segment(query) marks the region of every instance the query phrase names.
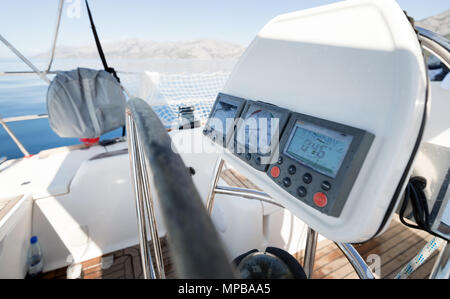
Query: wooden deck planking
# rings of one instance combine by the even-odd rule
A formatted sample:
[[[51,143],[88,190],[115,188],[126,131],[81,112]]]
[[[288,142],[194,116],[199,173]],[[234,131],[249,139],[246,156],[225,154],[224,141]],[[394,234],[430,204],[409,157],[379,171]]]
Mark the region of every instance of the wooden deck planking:
[[[366,261],[371,254],[375,254],[379,256],[381,260],[381,278],[385,278],[390,279],[395,278],[397,274],[410,260],[416,256],[432,237],[425,232],[412,230],[404,226],[395,219],[388,230],[380,236],[368,242],[361,244],[354,244],[355,248]],[[346,258],[335,244],[327,240],[318,243],[318,247],[322,243],[326,244],[317,250],[313,274],[312,278],[331,279],[339,279],[358,278],[357,274]],[[427,278],[431,272],[432,268],[437,257],[437,250],[431,257],[412,274],[409,278],[414,279],[420,279]],[[296,256],[302,264],[303,251],[296,254]]]
[[[431,238],[426,233],[418,232],[411,232],[407,227],[406,229],[394,221],[391,226],[384,234],[373,240],[362,244],[355,245],[355,248],[360,251],[361,256],[366,259],[370,254],[378,254],[381,259],[381,274],[382,278],[394,278],[397,273],[420,251]],[[96,258],[83,263],[82,279],[137,279],[142,278],[142,272],[140,264],[139,248],[137,245],[114,253],[114,263],[109,269],[102,269],[101,258]],[[346,258],[335,244],[327,239],[318,243],[313,275],[312,279],[358,279],[356,273]],[[427,278],[430,274],[438,253],[436,252],[429,259],[409,277],[413,279],[420,279]],[[175,274],[166,242],[162,239],[163,245],[163,253],[165,260],[165,265],[166,273],[168,278],[175,278]],[[66,269],[64,268],[45,274],[44,279],[65,279]],[[303,263],[303,252],[300,252],[295,255],[299,262]],[[386,245],[380,241],[386,241],[390,244]],[[392,240],[396,240],[397,244],[393,244]]]
[[[117,251],[113,253],[105,255],[105,257],[114,256],[114,262],[112,266],[106,269],[103,269],[102,261],[102,257],[99,257],[83,262],[82,267],[81,279],[142,279],[143,275],[141,267],[139,245],[137,245],[132,247]],[[161,241],[166,277],[171,278],[175,278],[174,268],[173,268],[166,240],[163,238]],[[66,279],[67,267],[61,269],[55,270],[48,273],[44,274],[43,279]],[[152,257],[154,257],[152,246],[150,241],[150,245]]]
[[[433,253],[433,254],[425,263],[414,272],[411,274],[410,278],[413,279],[425,279],[429,278],[430,275],[439,254],[439,252],[437,251]]]
[[[410,229],[399,222],[395,217],[389,228],[381,235],[367,242],[353,245],[365,261],[372,254],[378,255],[381,260],[381,278],[392,279],[411,259],[415,257],[431,238],[426,232]],[[137,279],[142,278],[142,272],[139,254],[139,246],[132,247],[114,252],[114,263],[109,269],[102,269],[101,257],[83,262],[82,279]],[[358,277],[352,266],[334,242],[326,239],[317,244],[314,268],[312,279],[357,279]],[[230,186],[260,190],[256,185],[232,169],[225,169],[220,177]],[[430,274],[438,254],[437,250],[430,258],[408,278],[415,279],[427,278]],[[166,240],[162,238],[162,248],[167,278],[175,278],[175,274],[171,260]],[[54,279],[65,278],[66,272],[65,268],[46,273],[43,278]],[[293,254],[303,264],[303,251]]]
[[[405,226],[395,217],[391,223],[389,228],[381,235],[367,242],[360,244],[354,244],[355,248],[366,261],[371,254],[375,254],[379,256],[381,260],[381,278],[394,278],[397,274],[411,259],[415,257],[426,244],[431,240],[432,236],[425,232],[411,229]],[[314,267],[313,278],[336,279],[354,279],[358,277],[353,268],[338,247],[332,241],[324,240],[317,244],[317,248]],[[227,169],[222,174],[222,178],[231,186],[245,188],[249,188],[261,190],[241,175],[232,169]],[[413,273],[409,278],[413,279],[418,278],[427,278],[431,272],[433,266],[438,254],[437,250],[426,262],[417,269]],[[302,265],[303,262],[303,252],[298,252],[295,256]]]

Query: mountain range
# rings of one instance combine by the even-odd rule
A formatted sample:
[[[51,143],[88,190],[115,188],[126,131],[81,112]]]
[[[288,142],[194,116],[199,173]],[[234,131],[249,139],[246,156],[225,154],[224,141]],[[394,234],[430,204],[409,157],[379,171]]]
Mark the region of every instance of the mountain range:
[[[151,58],[174,59],[198,59],[202,60],[217,59],[236,59],[240,57],[244,51],[244,47],[225,41],[206,39],[200,39],[187,41],[165,42],[160,42],[137,39],[127,39],[123,40],[102,42],[102,47],[105,53],[108,58],[127,58],[136,59]],[[55,57],[60,58],[98,58],[98,52],[95,45],[70,47],[66,46],[58,46],[56,50]],[[49,52],[37,55],[41,57],[48,57]]]
[[[117,58],[140,59],[151,58],[174,59],[197,59],[202,60],[225,59],[238,59],[246,48],[230,42],[210,39],[200,39],[185,41],[172,41],[160,42],[138,39],[125,39],[123,40],[101,42],[107,58]],[[446,37],[450,39],[450,9],[437,15],[416,22],[416,25],[423,27]],[[93,44],[86,46],[71,47],[65,46],[58,46],[56,50],[56,58],[98,58],[97,48]],[[37,55],[41,57],[48,57],[49,52]]]
[[[425,19],[420,21],[415,22],[417,26],[419,26],[432,31],[446,37],[450,40],[450,9],[439,14]]]

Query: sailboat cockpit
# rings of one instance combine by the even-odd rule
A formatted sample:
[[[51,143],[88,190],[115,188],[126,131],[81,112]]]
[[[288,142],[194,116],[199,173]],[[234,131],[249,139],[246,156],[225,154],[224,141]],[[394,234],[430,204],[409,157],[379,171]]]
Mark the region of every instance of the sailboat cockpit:
[[[2,125],[24,154],[25,158],[0,161],[0,278],[25,278],[30,265],[27,256],[30,237],[38,237],[43,259],[42,278],[181,278],[332,278],[407,278],[433,255],[433,262],[424,277],[449,279],[450,193],[450,124],[448,116],[450,91],[429,79],[427,60],[432,55],[450,68],[450,45],[448,40],[416,25],[394,0],[351,0],[277,16],[262,28],[236,64],[222,87],[211,99],[200,98],[193,104],[185,96],[176,104],[163,108],[152,101],[156,93],[153,73],[140,73],[139,92],[130,92],[120,81],[121,73],[107,64],[93,21],[94,10],[89,12],[104,70],[83,68],[67,71],[41,71],[0,34],[0,40],[28,65],[33,72],[49,83],[47,98],[47,115],[0,119]],[[8,127],[9,122],[47,117],[52,130],[62,138],[83,138],[84,144],[47,150],[32,155]],[[97,137],[116,129],[123,130],[122,137],[99,141]],[[59,33],[56,28],[53,55]],[[60,1],[59,20],[64,1]]]

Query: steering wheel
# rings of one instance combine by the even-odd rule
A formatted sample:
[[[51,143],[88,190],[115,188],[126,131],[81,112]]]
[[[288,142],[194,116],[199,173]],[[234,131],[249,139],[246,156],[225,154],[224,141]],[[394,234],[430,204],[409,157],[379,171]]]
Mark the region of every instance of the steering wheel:
[[[162,217],[166,228],[170,252],[178,278],[201,279],[236,278],[235,273],[226,253],[221,240],[194,185],[190,174],[179,154],[175,153],[172,148],[171,139],[159,118],[148,104],[142,99],[135,98],[128,101],[126,111],[127,131],[132,174],[136,200],[139,229],[141,240],[141,257],[144,267],[146,262],[152,266],[154,265],[146,253],[147,239],[145,214],[150,217],[149,224],[153,230],[152,239],[158,238],[154,216],[153,205],[149,190],[156,190]],[[147,212],[143,209],[146,203]]]

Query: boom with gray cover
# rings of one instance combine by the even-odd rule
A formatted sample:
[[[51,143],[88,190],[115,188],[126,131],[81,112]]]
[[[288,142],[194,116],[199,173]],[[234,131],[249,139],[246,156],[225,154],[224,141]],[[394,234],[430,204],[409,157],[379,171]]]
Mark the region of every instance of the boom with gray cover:
[[[53,130],[58,136],[68,138],[95,138],[100,136],[105,133],[124,126],[125,122],[125,111],[126,99],[119,82],[114,78],[112,74],[102,70],[95,70],[83,68],[79,68],[75,70],[63,72],[58,72],[56,76],[50,85],[47,94],[47,107],[50,125]]]

